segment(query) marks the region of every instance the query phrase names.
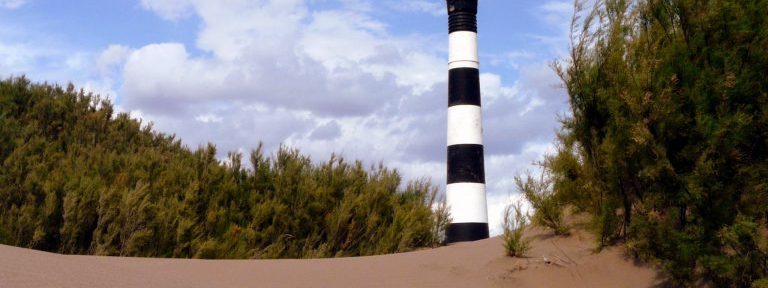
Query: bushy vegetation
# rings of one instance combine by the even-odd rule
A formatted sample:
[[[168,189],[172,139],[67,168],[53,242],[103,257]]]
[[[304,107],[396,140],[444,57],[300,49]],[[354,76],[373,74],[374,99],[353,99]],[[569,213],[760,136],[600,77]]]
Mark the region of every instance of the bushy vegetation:
[[[530,248],[530,240],[523,237],[525,231],[529,225],[529,215],[522,210],[521,202],[518,202],[513,204],[509,204],[504,211],[504,218],[502,223],[503,233],[502,238],[507,256],[514,257],[522,257]]]
[[[768,288],[768,278],[764,278],[753,282],[751,288]]]
[[[191,151],[173,136],[160,133],[123,113],[115,113],[110,102],[80,91],[44,84],[32,84],[23,77],[0,81],[0,243],[64,253],[164,257],[231,258],[284,258],[354,256],[398,252],[437,244],[448,217],[445,209],[431,210],[436,204],[437,188],[425,180],[409,182],[403,190],[398,172],[380,165],[366,169],[361,162],[350,162],[335,156],[325,163],[315,163],[295,149],[283,148],[267,157],[260,146],[247,155],[246,165],[240,153],[230,153],[226,161],[217,160],[216,147],[210,144]]]
[[[560,196],[556,193],[551,184],[551,177],[547,177],[546,171],[539,179],[535,179],[529,174],[525,180],[520,176],[516,176],[514,180],[518,189],[529,203],[534,210],[532,217],[532,223],[536,225],[550,229],[557,235],[566,235],[570,233],[570,229],[565,222],[564,215],[564,202],[560,200]],[[546,165],[542,165],[545,170],[548,169]]]
[[[569,94],[572,113],[566,118],[558,140],[558,151],[547,164],[552,171],[553,186],[559,197],[577,209],[593,215],[593,224],[603,246],[623,239],[633,254],[662,265],[674,286],[686,286],[703,281],[718,287],[762,287],[768,274],[768,225],[768,81],[765,76],[768,69],[768,1],[735,1],[655,0],[633,1],[607,0],[597,1],[594,10],[581,11],[574,19],[570,60],[555,65]]]

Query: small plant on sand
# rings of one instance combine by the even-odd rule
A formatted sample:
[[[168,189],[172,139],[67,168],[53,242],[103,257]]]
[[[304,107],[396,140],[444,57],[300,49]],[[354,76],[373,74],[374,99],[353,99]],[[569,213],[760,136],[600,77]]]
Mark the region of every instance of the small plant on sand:
[[[522,237],[525,230],[529,225],[529,215],[523,212],[520,201],[516,203],[508,205],[505,209],[503,223],[503,235],[502,237],[507,255],[513,257],[519,257],[524,255],[530,248],[530,240]]]
[[[564,219],[563,204],[559,200],[558,196],[552,188],[551,180],[543,174],[538,181],[528,174],[526,180],[519,176],[515,176],[515,181],[518,188],[524,195],[526,199],[530,202],[535,211],[532,217],[533,224],[549,228],[553,230],[556,235],[569,235],[569,228],[565,223]]]

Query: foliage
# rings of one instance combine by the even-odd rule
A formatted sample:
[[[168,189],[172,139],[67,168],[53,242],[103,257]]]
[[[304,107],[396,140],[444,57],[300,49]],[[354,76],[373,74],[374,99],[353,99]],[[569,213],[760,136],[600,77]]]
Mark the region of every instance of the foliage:
[[[752,283],[751,287],[754,288],[768,288],[768,278],[763,278]]]
[[[550,179],[543,174],[538,181],[531,176],[529,174],[525,180],[520,176],[515,176],[515,182],[519,191],[523,194],[525,198],[531,205],[534,210],[532,218],[533,224],[552,229],[556,235],[565,235],[569,234],[569,228],[564,219],[564,206],[559,197],[552,188]]]
[[[450,211],[445,198],[445,194],[441,194],[439,199],[430,201],[434,203],[433,210],[434,215],[433,219],[432,232],[433,238],[432,240],[434,244],[444,244],[446,239],[445,238],[445,232],[448,226],[453,220],[450,214]]]
[[[226,161],[218,160],[216,146],[209,144],[192,151],[173,136],[153,131],[151,125],[132,119],[126,113],[116,113],[108,101],[75,89],[43,84],[32,84],[23,77],[0,81],[0,242],[20,246],[63,253],[163,257],[238,258],[290,258],[370,255],[403,251],[438,244],[447,216],[446,209],[433,211],[432,206],[438,207],[437,190],[428,180],[413,181],[402,187],[399,172],[380,165],[366,169],[360,161],[351,162],[334,155],[327,162],[315,163],[295,149],[282,147],[273,156],[265,156],[260,145],[248,155],[249,166],[244,165],[242,153],[229,153]]]
[[[686,286],[699,281],[708,281],[719,287],[748,287],[757,280],[768,276],[768,251],[765,246],[768,211],[768,81],[764,78],[768,67],[768,1],[622,0],[595,1],[590,11],[579,1],[572,26],[571,51],[569,60],[555,64],[570,98],[571,114],[563,119],[563,128],[558,137],[558,152],[547,165],[551,170],[554,189],[561,199],[593,215],[594,224],[602,246],[622,238],[635,255],[660,263],[670,277],[671,284]]]
[[[513,257],[522,257],[530,248],[530,239],[523,238],[523,234],[529,225],[529,215],[523,212],[520,201],[516,203],[508,205],[504,211],[504,217],[502,225],[503,229],[503,233],[502,238],[507,255]]]

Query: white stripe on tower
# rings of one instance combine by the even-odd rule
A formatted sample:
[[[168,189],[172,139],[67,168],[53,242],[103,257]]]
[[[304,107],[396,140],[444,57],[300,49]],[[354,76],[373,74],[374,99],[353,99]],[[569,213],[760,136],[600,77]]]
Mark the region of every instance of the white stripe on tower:
[[[487,223],[486,195],[485,190],[485,185],[481,183],[454,183],[449,185],[448,184],[446,191],[447,197],[454,200],[451,207],[452,219],[453,223]]]
[[[471,241],[488,238],[489,234],[484,166],[484,157],[482,137],[482,117],[480,99],[479,74],[479,64],[477,44],[477,27],[476,22],[477,0],[447,0],[449,19],[449,82],[447,160],[447,177],[446,198],[451,214],[452,220],[446,231],[446,241],[450,243],[464,241]]]
[[[456,31],[449,34],[449,69],[466,67],[478,69],[479,67],[477,43],[477,33],[470,31]]]
[[[448,120],[447,145],[449,146],[457,144],[475,144],[482,145],[482,130],[481,107],[474,105],[456,105],[448,108],[447,116]]]

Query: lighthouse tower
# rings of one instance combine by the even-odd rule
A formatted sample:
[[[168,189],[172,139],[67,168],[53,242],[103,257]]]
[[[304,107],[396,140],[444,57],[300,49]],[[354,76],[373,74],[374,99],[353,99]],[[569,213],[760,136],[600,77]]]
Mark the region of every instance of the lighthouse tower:
[[[476,19],[478,0],[447,0],[449,23],[449,78],[447,124],[447,175],[446,198],[452,219],[446,231],[446,242],[451,243],[489,238],[484,165],[484,156],[482,132],[481,101],[479,79],[479,67],[477,43],[477,23]]]

